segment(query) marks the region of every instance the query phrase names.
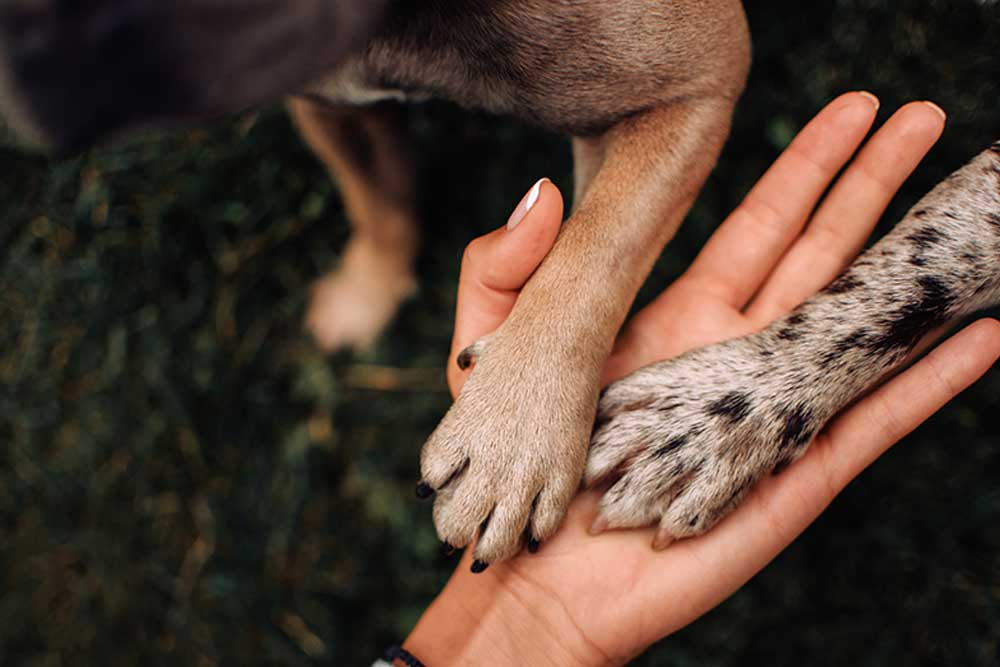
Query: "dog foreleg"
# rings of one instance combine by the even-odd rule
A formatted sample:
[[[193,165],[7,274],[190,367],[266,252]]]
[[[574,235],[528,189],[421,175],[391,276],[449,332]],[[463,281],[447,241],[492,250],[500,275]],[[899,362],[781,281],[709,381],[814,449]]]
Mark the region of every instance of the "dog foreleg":
[[[581,140],[596,160],[586,171],[592,180],[547,258],[523,290],[509,319],[490,338],[457,400],[425,446],[422,457],[423,482],[437,493],[433,514],[440,538],[455,547],[467,546],[480,532],[475,553],[479,567],[516,553],[526,538],[540,542],[554,534],[580,482],[597,402],[600,371],[635,294],[665,243],[675,232],[715,162],[729,128],[734,100],[727,98],[696,98],[640,113],[610,130],[600,139]]]
[[[834,415],[912,359],[914,350],[929,334],[951,321],[1000,302],[1000,146],[999,142],[951,176],[920,201],[896,228],[857,260],[837,281],[759,334],[696,350],[641,370],[609,387],[603,396],[585,479],[591,484],[613,477],[614,483],[601,500],[601,525],[613,528],[660,524],[658,543],[705,532],[729,512],[765,473],[783,468],[804,454],[819,429]]]

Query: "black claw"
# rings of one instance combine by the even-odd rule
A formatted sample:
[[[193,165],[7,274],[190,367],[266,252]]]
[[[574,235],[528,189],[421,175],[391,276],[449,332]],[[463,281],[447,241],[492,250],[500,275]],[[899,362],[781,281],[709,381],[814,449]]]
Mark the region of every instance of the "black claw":
[[[527,548],[529,552],[533,554],[537,552],[540,546],[540,542],[533,537],[528,539],[527,544]]]
[[[422,500],[429,498],[435,494],[435,490],[425,482],[420,482],[416,487],[415,492],[417,497]]]
[[[485,571],[489,566],[488,564],[478,560],[475,560],[471,566],[471,572],[475,574],[479,574]]]
[[[466,349],[461,352],[457,357],[456,361],[458,366],[460,370],[466,370],[471,367],[474,360],[473,355]]]
[[[449,557],[455,553],[456,549],[452,544],[445,542],[442,544],[441,551],[444,557]]]

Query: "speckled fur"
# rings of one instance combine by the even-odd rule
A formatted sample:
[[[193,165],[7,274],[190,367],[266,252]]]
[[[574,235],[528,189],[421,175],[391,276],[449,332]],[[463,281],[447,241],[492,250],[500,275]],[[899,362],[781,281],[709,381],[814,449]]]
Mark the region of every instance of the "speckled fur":
[[[920,201],[894,230],[857,260],[839,279],[793,312],[758,334],[694,351],[641,370],[609,387],[602,397],[586,473],[586,483],[614,482],[601,500],[600,512],[609,527],[633,527],[657,524],[673,538],[703,534],[730,511],[764,474],[782,469],[804,454],[818,431],[833,416],[906,362],[921,339],[939,326],[1000,302],[1000,141],[951,176]]]

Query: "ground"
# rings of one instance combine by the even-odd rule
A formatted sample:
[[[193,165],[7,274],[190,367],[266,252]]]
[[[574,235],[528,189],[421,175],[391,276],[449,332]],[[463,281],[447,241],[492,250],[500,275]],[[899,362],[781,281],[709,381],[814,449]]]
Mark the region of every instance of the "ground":
[[[449,404],[443,380],[460,250],[473,236],[500,225],[526,189],[543,174],[570,191],[569,147],[560,137],[435,103],[414,108],[410,118],[419,163],[426,244],[420,262],[421,290],[371,352],[323,357],[301,327],[308,285],[335,262],[347,234],[338,195],[277,108],[192,129],[150,135],[58,162],[27,153],[8,140],[0,156],[0,621],[0,663],[7,665],[367,665],[383,646],[403,638],[453,566],[439,555],[428,508],[412,497],[420,445]],[[995,665],[1000,656],[1000,477],[999,372],[995,371],[867,471],[795,545],[725,604],[635,662],[639,665],[685,665],[810,664]],[[795,6],[756,0],[747,4],[756,43],[754,71],[725,155],[678,239],[669,247],[639,301],[646,300],[682,269],[710,232],[805,121],[838,92],[870,89],[882,97],[881,120],[906,100],[932,98],[951,113],[946,135],[885,216],[890,223],[944,175],[1000,136],[1000,4],[990,1],[848,1]]]

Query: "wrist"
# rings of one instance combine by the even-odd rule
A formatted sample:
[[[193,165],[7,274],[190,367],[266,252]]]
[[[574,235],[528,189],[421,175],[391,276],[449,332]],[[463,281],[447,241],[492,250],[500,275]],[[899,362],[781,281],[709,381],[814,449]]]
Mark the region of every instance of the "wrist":
[[[405,648],[416,656],[428,667],[447,667],[453,665],[486,664],[496,667],[529,665],[541,667],[549,665],[592,667],[605,664],[606,660],[588,644],[587,640],[568,616],[560,601],[520,575],[511,567],[497,564],[483,574],[472,575],[465,558],[444,589],[425,612],[404,644]]]

